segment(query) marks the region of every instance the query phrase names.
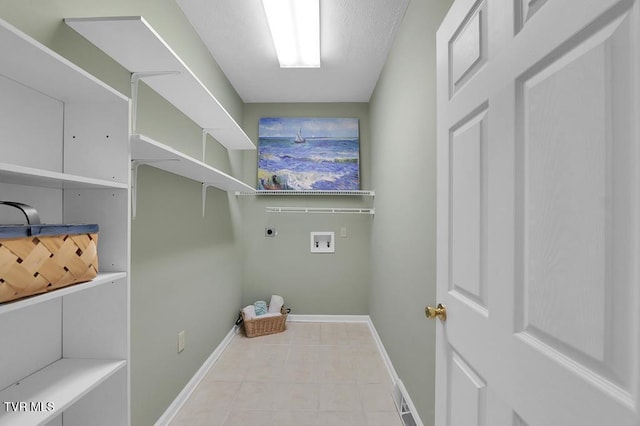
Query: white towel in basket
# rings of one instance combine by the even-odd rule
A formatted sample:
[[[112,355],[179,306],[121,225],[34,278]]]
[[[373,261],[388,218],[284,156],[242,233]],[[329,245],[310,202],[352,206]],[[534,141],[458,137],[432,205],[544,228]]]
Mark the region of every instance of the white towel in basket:
[[[270,301],[268,311],[270,313],[280,313],[281,309],[284,304],[284,302],[283,297],[282,297],[278,295],[272,295]]]
[[[256,316],[255,306],[253,305],[249,305],[242,309],[244,314],[244,318],[247,320],[249,320],[255,318]]]

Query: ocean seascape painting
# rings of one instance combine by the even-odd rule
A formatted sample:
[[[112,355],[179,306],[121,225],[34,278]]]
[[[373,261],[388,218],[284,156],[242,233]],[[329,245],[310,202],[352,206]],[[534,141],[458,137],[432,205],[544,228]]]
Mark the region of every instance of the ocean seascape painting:
[[[259,122],[258,167],[258,190],[360,190],[359,157],[359,121],[354,118],[317,118],[281,117],[279,118],[261,118]]]

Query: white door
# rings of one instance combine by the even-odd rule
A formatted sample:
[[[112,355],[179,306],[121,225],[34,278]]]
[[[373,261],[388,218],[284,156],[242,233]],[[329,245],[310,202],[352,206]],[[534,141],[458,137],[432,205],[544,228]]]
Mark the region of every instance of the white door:
[[[640,424],[640,0],[456,0],[438,32],[438,301],[446,305],[448,319],[437,323],[436,426],[513,425],[547,426],[600,425],[624,426]]]

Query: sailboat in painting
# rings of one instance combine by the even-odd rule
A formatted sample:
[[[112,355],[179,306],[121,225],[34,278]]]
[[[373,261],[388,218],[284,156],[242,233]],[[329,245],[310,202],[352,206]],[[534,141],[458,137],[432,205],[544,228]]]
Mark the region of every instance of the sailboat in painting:
[[[306,141],[306,139],[302,137],[301,132],[302,128],[300,128],[294,140],[294,143],[305,143]]]

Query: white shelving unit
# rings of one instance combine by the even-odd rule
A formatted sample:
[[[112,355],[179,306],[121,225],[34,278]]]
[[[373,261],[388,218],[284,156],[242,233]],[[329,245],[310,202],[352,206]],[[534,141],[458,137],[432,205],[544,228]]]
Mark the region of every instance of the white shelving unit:
[[[100,228],[98,248],[100,274],[94,280],[17,301],[0,304],[0,335],[3,341],[0,353],[0,425],[128,425],[130,421],[129,394],[129,304],[130,190],[129,99],[88,74],[67,60],[0,19],[0,114],[2,121],[0,128],[0,193],[4,199],[26,203],[37,208],[43,223],[97,223]],[[0,210],[0,223],[16,223],[16,213],[6,206]]]
[[[215,97],[142,16],[127,16],[123,17],[66,18],[64,22],[132,73],[133,84],[140,78],[145,79],[145,83],[199,125],[203,130],[211,135],[228,149],[255,149],[254,145],[245,133]]]
[[[206,191],[208,187],[215,187],[224,191],[255,191],[252,187],[233,177],[204,163],[206,156],[206,137],[209,133],[228,150],[242,150],[255,149],[254,145],[242,129],[215,97],[142,16],[127,16],[123,17],[66,18],[64,22],[132,73],[132,88],[133,106],[132,117],[134,132],[137,103],[137,83],[142,79],[154,90],[190,118],[202,128],[202,162],[159,142],[139,134],[132,135],[133,157],[133,215],[136,216],[137,182],[137,167],[142,163],[201,182],[203,186],[202,193],[203,215],[206,202]]]

